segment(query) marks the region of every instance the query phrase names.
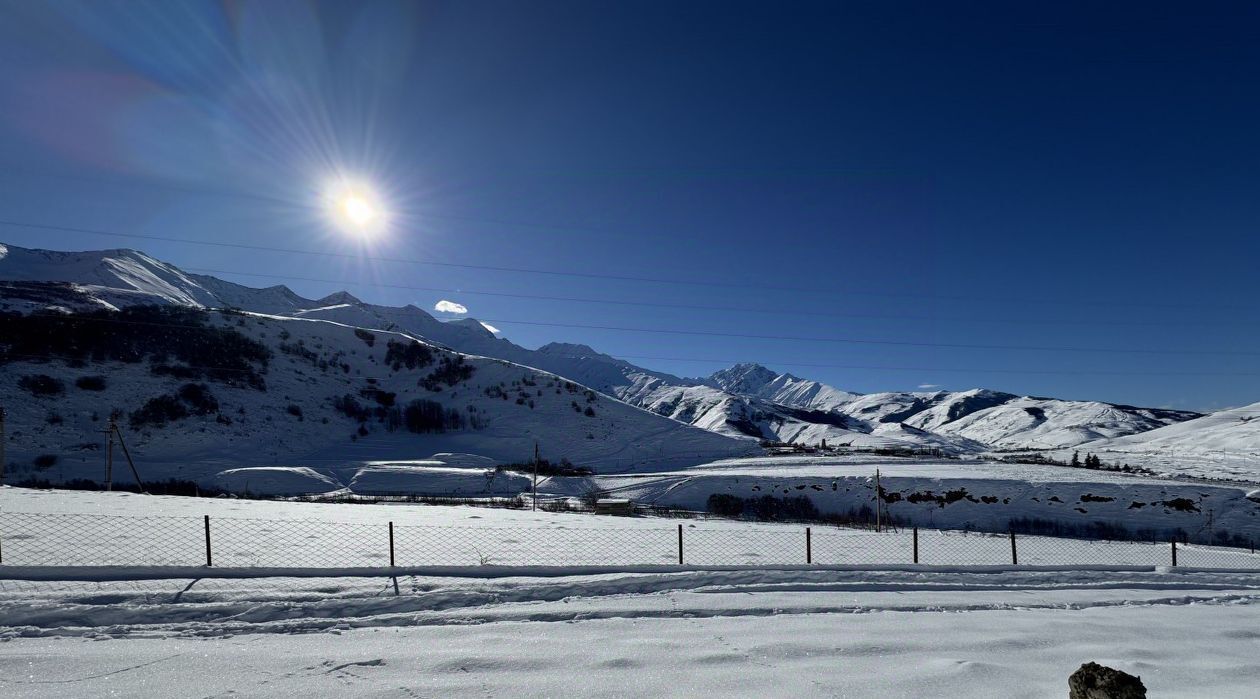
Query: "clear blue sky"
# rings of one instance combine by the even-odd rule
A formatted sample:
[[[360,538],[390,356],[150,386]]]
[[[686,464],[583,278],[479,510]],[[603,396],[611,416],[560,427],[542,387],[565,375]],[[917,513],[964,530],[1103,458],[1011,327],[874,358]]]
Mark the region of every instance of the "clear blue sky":
[[[514,321],[952,344],[1241,352],[1260,352],[1256,287],[1260,120],[1260,5],[1249,3],[548,2],[334,3],[15,2],[0,3],[0,219],[180,238],[492,266],[701,281],[735,286],[689,286],[318,257],[0,226],[0,242],[57,249],[135,247],[184,267],[226,270],[225,278],[257,286],[284,283],[308,297],[346,288],[367,301],[427,307],[443,297],[460,302],[525,347],[556,340],[585,343],[644,365],[685,375],[709,374],[727,360],[756,361],[856,391],[985,386],[1015,392],[1205,410],[1260,400],[1257,355],[1037,351],[834,343],[533,326]],[[317,203],[322,182],[339,169],[374,181],[393,213],[389,234],[364,244],[331,228]],[[397,289],[386,285],[739,308],[733,311],[598,304]]]

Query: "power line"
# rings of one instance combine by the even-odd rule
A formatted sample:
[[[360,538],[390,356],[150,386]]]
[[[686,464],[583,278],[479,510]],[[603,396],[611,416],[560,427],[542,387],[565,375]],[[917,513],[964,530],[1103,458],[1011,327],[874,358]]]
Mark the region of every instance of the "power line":
[[[777,366],[879,371],[910,371],[922,373],[975,373],[1021,375],[1161,376],[1230,377],[1260,377],[1260,372],[1171,372],[1159,371],[1145,372],[1098,370],[995,369],[985,368],[949,368],[914,366],[900,366],[772,361]],[[614,359],[627,359],[705,363],[733,365],[746,361],[742,360],[689,357],[673,357],[621,354]],[[82,361],[86,356],[51,353],[45,355],[23,354],[7,354],[0,351],[0,365],[7,361],[20,360],[34,360],[47,361],[51,359],[70,361]],[[212,371],[254,373],[257,369],[180,363],[178,367]],[[194,328],[199,326],[146,323],[135,321],[109,321],[134,324]],[[137,364],[113,357],[107,357],[99,361],[116,361],[128,364]],[[285,319],[269,319],[281,322]]]
[[[842,291],[804,287],[768,285],[743,282],[727,282],[582,272],[549,269],[484,265],[324,251],[192,239],[111,231],[100,229],[65,226],[0,219],[0,225],[38,230],[52,230],[92,235],[267,252],[316,256],[363,261],[386,262],[499,272],[590,279],[731,289],[771,291],[839,296],[865,296],[965,301],[991,301],[992,298],[941,294],[920,294],[904,292]],[[1120,307],[1178,308],[1190,310],[1206,307],[1187,304],[1157,304],[1090,300],[1089,305]],[[1020,297],[1003,294],[1004,298],[1015,299],[1025,303],[1056,305],[1076,305],[1066,301]],[[1233,310],[1252,310],[1241,306],[1212,306],[1218,308]]]
[[[866,344],[891,344],[948,348],[1017,349],[1036,351],[1059,351],[1123,353],[1136,352],[1174,354],[1187,353],[1216,353],[1212,351],[1178,350],[1129,350],[1114,348],[1077,348],[1014,346],[963,345],[938,343],[907,343],[888,341],[829,338],[804,338],[787,336],[755,335],[693,331],[550,323],[486,318],[486,322],[579,328],[587,328],[682,334],[698,334],[798,341],[850,342]],[[1102,370],[1067,370],[1063,371],[1043,370],[955,369],[924,367],[895,367],[868,365],[821,364],[772,362],[786,366],[882,370],[1036,374],[1078,374],[1154,376],[1171,375],[1198,376],[1260,376],[1260,373],[1242,372],[1117,372]],[[35,313],[31,315],[72,322],[93,322],[200,329],[206,326],[48,313]],[[666,361],[688,361],[708,363],[735,364],[742,360],[721,360],[708,358],[656,357],[650,356],[622,355],[622,357]],[[326,322],[319,319],[301,319],[282,316],[279,318],[307,322]],[[417,331],[409,331],[430,342],[436,342]],[[1260,352],[1239,352],[1228,353],[1242,355],[1260,355]],[[220,309],[197,309],[207,312],[224,312]],[[269,317],[250,315],[246,312],[248,317]]]
[[[1260,372],[1204,372],[1148,371],[1070,370],[963,368],[948,368],[913,366],[899,366],[773,361],[769,363],[779,366],[814,368],[827,368],[882,371],[908,371],[932,373],[942,372],[949,373],[1037,374],[1064,375],[1137,376],[1186,376],[1217,377],[1260,376]],[[708,363],[727,365],[746,363],[747,359],[740,360],[686,357],[669,357],[623,354],[617,354],[614,359],[634,359],[639,360]]]
[[[1113,348],[1062,346],[1003,345],[906,341],[860,338],[846,338],[780,335],[622,326],[562,323],[511,319],[483,318],[480,322],[577,329],[590,329],[658,334],[757,339],[780,341],[828,343],[887,346],[897,346],[954,349],[968,349],[1123,354],[1231,356],[1260,356],[1260,351],[1226,350],[1169,350],[1134,348]],[[156,325],[167,327],[199,327],[190,325],[180,326],[151,322],[43,313],[33,315],[76,321],[105,322]]]
[[[485,318],[483,322],[536,326],[604,330],[646,333],[786,341],[891,346],[924,347],[950,349],[974,349],[1020,351],[1040,351],[1094,353],[1178,355],[1260,356],[1260,351],[1224,350],[1173,350],[1084,347],[982,344],[904,341],[858,338],[837,338],[706,331],[577,324]]]
[[[394,284],[381,282],[363,282],[274,274],[250,273],[199,267],[179,267],[184,271],[206,274],[215,274],[275,280],[296,281],[365,287],[519,299],[689,310],[753,313],[781,316],[821,317],[880,320],[916,320],[933,322],[1087,326],[1116,326],[1167,327],[1173,323],[1166,321],[1080,320],[1057,320],[1006,318],[986,318],[899,314],[869,314],[822,311],[797,311],[789,309],[763,309],[734,306],[688,304],[565,296],[553,296]],[[1176,325],[1222,325],[1226,322],[1177,320]]]

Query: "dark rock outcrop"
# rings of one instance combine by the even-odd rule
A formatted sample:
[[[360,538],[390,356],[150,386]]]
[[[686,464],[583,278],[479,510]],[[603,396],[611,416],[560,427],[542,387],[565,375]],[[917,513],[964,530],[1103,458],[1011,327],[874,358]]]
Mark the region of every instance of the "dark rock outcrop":
[[[1092,662],[1084,664],[1069,677],[1070,699],[1146,699],[1146,689],[1139,677]]]

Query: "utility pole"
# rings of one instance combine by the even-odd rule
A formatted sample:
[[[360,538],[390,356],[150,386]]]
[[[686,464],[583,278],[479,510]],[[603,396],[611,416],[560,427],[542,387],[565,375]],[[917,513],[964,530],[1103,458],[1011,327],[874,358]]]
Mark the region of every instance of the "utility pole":
[[[881,516],[882,504],[880,480],[880,472],[877,467],[875,479],[876,485],[876,492],[875,496],[876,500],[876,529],[877,533],[881,531]]]
[[[535,444],[535,451],[533,465],[532,507],[533,512],[537,510],[537,482],[539,459],[539,447],[537,441]]]
[[[5,429],[5,421],[6,415],[4,407],[0,405],[0,486],[2,486],[4,481],[5,465],[5,444],[6,440]]]
[[[123,438],[121,431],[115,423],[114,431],[125,456],[134,479],[140,492],[147,494],[140,477]]]
[[[105,432],[107,436],[106,470],[105,477],[107,491],[112,491],[113,457],[113,449],[116,437],[119,444],[122,448],[131,472],[141,493],[146,492],[133,460],[126,445],[120,430],[116,423],[115,419],[111,418]]]
[[[106,491],[112,491],[113,452],[114,436],[116,427],[114,419],[111,417],[109,421],[109,425],[106,431],[107,435],[107,454],[105,480],[106,480]]]

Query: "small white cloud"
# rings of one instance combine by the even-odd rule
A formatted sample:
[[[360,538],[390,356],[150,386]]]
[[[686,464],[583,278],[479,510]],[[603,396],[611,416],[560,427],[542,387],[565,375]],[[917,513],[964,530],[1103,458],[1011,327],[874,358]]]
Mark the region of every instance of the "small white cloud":
[[[445,313],[462,314],[468,313],[467,307],[461,304],[444,299],[437,302],[434,307],[436,311]]]
[[[486,329],[492,333],[497,334],[501,333],[499,329],[485,322],[479,321],[482,326]]]
[[[939,388],[941,386],[937,384],[924,383],[919,385],[918,388],[927,390]]]

